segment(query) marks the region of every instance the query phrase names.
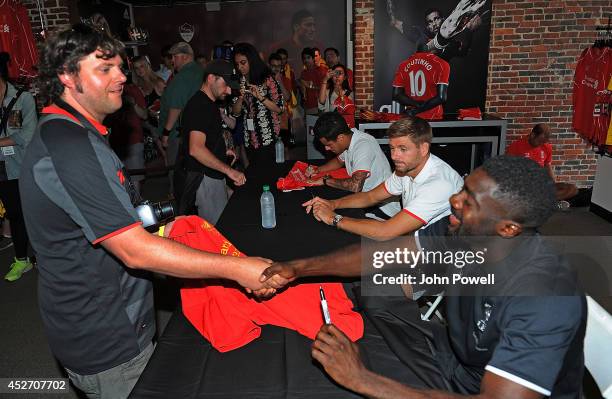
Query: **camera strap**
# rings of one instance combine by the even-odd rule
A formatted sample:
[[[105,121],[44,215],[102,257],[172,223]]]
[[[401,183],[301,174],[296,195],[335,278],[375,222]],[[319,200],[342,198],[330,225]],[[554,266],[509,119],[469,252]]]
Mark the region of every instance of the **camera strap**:
[[[20,96],[25,90],[22,88],[17,91],[16,94],[9,103],[5,109],[1,103],[0,105],[2,108],[2,116],[0,122],[0,136],[6,135],[6,128],[8,121],[9,115],[12,109]],[[8,91],[8,84],[6,89]]]
[[[98,131],[90,121],[73,107],[68,104],[64,101],[58,98],[53,102],[59,107],[66,111],[75,117],[85,129],[100,136]],[[136,205],[142,202],[142,198],[136,189],[132,181],[129,173],[126,167],[122,163],[122,172],[125,178],[126,185],[125,187],[128,194],[133,205]],[[110,147],[107,139],[103,139],[106,144]]]
[[[86,118],[78,111],[73,107],[64,101],[58,98],[54,102],[58,107],[63,109],[75,117],[85,129],[92,131],[93,133],[97,133],[98,131],[88,119]]]

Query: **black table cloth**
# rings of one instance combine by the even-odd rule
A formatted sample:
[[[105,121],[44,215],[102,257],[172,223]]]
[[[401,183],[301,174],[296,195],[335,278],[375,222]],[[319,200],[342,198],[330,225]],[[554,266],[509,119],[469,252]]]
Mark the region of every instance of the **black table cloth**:
[[[158,343],[154,353],[130,397],[134,399],[145,398],[355,398],[355,394],[335,384],[310,355],[311,340],[291,330],[272,326],[262,326],[261,337],[243,347],[226,353],[219,353],[196,331],[179,310],[174,313]],[[339,197],[348,193],[325,187],[320,187],[286,193],[278,192],[275,186],[276,178],[286,175],[291,165],[287,163],[283,165],[269,165],[250,168],[245,186],[236,190],[217,225],[218,229],[244,253],[279,260],[285,260],[318,255],[358,241],[360,237],[340,231],[316,221],[304,212],[301,203],[318,194],[325,198]],[[364,316],[365,334],[359,342],[365,363],[370,368],[389,377],[402,381],[414,380],[410,372],[394,354],[376,328]],[[259,207],[259,198],[264,184],[269,184],[275,197],[277,217],[277,228],[270,230],[262,229]]]

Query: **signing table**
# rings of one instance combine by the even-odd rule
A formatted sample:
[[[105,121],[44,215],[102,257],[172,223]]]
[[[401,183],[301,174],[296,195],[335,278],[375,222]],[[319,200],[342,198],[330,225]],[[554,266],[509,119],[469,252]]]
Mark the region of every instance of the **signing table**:
[[[198,333],[179,310],[174,313],[158,343],[154,353],[130,397],[137,398],[352,398],[357,396],[334,383],[311,357],[310,348],[312,341],[294,331],[268,325],[262,327],[261,337],[243,347],[226,353],[219,353]],[[239,249],[247,255],[268,257],[274,260],[286,260],[319,255],[358,241],[358,237],[332,228],[305,214],[301,204],[316,195],[326,198],[336,198],[348,193],[325,187],[320,187],[286,193],[278,192],[275,186],[277,178],[286,175],[293,162],[282,164],[249,167],[246,185],[236,190],[216,227]],[[365,335],[359,342],[365,362],[373,370],[401,381],[406,379],[406,370],[365,316]],[[277,228],[270,230],[262,229],[261,224],[259,198],[264,184],[269,184],[276,200]]]

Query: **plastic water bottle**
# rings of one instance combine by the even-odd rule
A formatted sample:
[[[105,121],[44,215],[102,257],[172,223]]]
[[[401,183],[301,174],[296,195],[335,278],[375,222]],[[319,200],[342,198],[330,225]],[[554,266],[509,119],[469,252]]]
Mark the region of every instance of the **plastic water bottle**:
[[[275,205],[273,194],[271,193],[268,185],[263,185],[263,192],[260,198],[261,211],[262,223],[262,227],[269,229],[275,228],[276,224]]]
[[[284,145],[279,135],[275,144],[275,153],[276,163],[285,163]]]

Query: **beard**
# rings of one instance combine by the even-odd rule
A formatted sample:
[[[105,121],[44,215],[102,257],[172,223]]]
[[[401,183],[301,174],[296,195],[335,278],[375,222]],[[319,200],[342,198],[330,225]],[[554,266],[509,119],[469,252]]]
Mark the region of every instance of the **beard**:
[[[402,163],[398,163],[400,164],[394,162],[395,170],[396,174],[399,176],[404,176],[406,175],[413,170],[418,166],[418,163],[410,164]]]

